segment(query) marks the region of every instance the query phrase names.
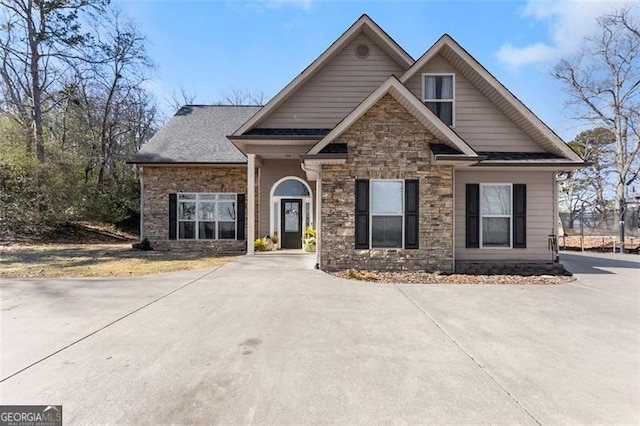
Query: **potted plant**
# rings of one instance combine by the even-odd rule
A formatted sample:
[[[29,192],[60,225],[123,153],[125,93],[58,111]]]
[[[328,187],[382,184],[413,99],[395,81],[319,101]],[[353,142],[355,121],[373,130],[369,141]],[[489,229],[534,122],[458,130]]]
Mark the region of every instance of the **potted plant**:
[[[273,246],[272,239],[267,236],[263,238],[259,238],[254,241],[254,247],[255,251],[269,251],[273,250]]]
[[[316,231],[311,227],[307,227],[304,231],[302,240],[303,244],[303,248],[305,252],[316,252]]]

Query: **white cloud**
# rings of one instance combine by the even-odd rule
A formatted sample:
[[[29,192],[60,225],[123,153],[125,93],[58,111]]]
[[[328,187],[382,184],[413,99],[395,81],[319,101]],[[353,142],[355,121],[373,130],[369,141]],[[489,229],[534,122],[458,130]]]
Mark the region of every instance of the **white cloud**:
[[[638,4],[634,2],[617,0],[603,1],[568,0],[549,1],[528,0],[523,10],[523,17],[540,21],[547,26],[550,38],[549,42],[537,42],[524,46],[515,46],[510,43],[504,43],[496,53],[499,60],[510,67],[517,67],[522,65],[555,61],[569,54],[576,53],[584,37],[594,33],[597,28],[597,18],[616,9],[629,4]]]

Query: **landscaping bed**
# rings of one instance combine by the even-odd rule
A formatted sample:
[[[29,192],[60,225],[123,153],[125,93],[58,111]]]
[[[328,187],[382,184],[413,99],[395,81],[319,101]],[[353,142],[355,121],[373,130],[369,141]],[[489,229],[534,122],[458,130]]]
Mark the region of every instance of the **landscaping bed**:
[[[401,284],[490,284],[513,285],[526,285],[530,284],[541,285],[554,285],[567,283],[575,280],[573,276],[551,275],[539,275],[531,276],[509,275],[483,275],[461,274],[448,274],[420,272],[378,272],[351,270],[333,272],[334,276],[345,279],[351,279],[370,282],[392,284],[396,283]]]

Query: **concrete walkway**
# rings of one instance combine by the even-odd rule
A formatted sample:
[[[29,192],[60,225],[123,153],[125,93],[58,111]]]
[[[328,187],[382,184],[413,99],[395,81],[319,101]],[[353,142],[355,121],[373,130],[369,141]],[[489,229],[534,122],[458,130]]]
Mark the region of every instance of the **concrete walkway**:
[[[0,404],[64,404],[65,424],[211,423],[256,424],[494,423],[539,424],[640,423],[640,300],[637,256],[621,259],[562,254],[569,268],[579,273],[577,283],[554,286],[434,286],[373,284],[340,280],[313,269],[315,256],[279,255],[245,257],[214,270],[118,280],[0,280],[2,334]]]

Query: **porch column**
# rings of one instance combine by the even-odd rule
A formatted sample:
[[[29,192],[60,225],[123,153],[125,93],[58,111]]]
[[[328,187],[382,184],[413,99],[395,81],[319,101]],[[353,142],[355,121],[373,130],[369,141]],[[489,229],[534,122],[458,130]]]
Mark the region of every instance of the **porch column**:
[[[247,154],[247,255],[254,255],[255,225],[255,154]]]
[[[316,268],[319,270],[321,262],[321,241],[322,237],[321,233],[322,217],[322,190],[321,171],[319,171],[316,181],[316,216],[315,220],[316,232]]]

